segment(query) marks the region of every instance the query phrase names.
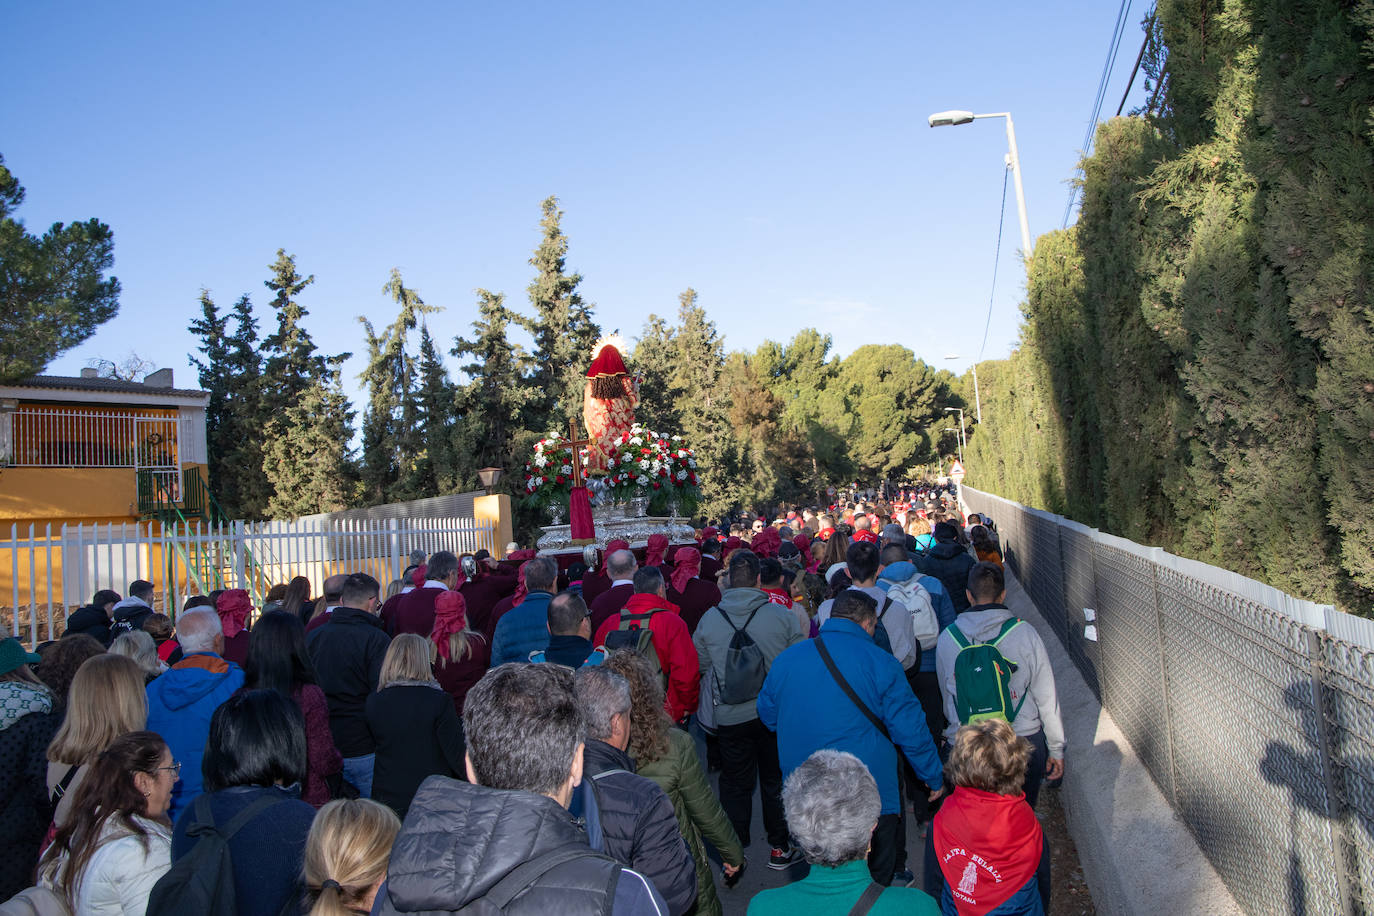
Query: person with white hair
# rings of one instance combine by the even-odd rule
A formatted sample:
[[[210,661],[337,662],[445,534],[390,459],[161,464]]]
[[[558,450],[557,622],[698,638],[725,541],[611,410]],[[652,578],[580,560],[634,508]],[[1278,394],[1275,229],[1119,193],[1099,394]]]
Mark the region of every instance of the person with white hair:
[[[782,794],[787,823],[793,839],[812,869],[804,879],[775,889],[762,891],[749,902],[748,916],[808,916],[812,914],[867,913],[873,916],[941,916],[937,902],[919,889],[904,887],[885,887],[872,880],[866,859],[881,808],[878,787],[865,764],[851,753],[829,749],[818,750],[788,775]]]
[[[176,620],[178,637],[183,651],[182,659],[148,685],[148,729],[162,736],[176,760],[182,764],[180,777],[173,790],[168,816],[173,823],[177,816],[202,790],[201,764],[213,714],[216,708],[243,685],[244,674],[240,666],[222,658],[224,640],[221,619],[213,608],[204,607],[185,612]]]

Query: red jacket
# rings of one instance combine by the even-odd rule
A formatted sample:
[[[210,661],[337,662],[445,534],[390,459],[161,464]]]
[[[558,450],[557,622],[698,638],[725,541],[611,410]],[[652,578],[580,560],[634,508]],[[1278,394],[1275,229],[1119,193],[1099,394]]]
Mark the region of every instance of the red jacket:
[[[678,722],[697,709],[700,674],[698,655],[685,623],[678,614],[678,608],[663,598],[652,594],[635,594],[626,603],[621,613],[644,613],[654,609],[661,609],[668,612],[653,614],[649,621],[654,648],[668,681],[665,700],[665,708],[673,721]],[[593,645],[599,647],[604,645],[607,635],[619,627],[621,614],[617,613],[606,620],[597,630]]]

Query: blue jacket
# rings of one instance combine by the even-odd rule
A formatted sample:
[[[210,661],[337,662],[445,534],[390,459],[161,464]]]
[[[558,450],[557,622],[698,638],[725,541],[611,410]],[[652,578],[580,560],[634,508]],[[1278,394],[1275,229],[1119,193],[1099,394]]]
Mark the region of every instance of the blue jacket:
[[[549,641],[547,610],[553,595],[547,592],[529,592],[521,604],[512,608],[501,616],[495,628],[491,656],[491,668],[509,662],[527,662],[531,652],[548,649]]]
[[[956,611],[947,591],[938,578],[921,574],[918,579],[919,584],[924,587],[930,596],[941,632],[956,620]],[[914,563],[907,560],[886,566],[878,579],[877,585],[885,590],[891,582],[905,582],[917,570]],[[932,673],[936,671],[936,652],[931,648],[922,653],[919,670]]]
[[[152,681],[146,688],[149,708],[147,729],[160,735],[167,744],[175,760],[182,765],[179,779],[174,788],[168,815],[173,822],[185,807],[202,792],[202,761],[212,715],[219,705],[244,684],[244,673],[239,666],[211,652],[190,653],[169,670]]]
[[[879,789],[884,814],[900,811],[895,744],[899,745],[918,776],[934,790],[942,784],[942,766],[920,706],[907,681],[900,663],[889,653],[879,649],[863,629],[848,619],[830,618],[819,633],[839,670],[871,711],[885,724],[893,740],[885,739],[833,680],[813,641],[804,641],[785,650],[773,663],[756,704],[762,723],[777,732],[779,757],[785,778],[816,750],[830,748],[851,752],[866,764]]]

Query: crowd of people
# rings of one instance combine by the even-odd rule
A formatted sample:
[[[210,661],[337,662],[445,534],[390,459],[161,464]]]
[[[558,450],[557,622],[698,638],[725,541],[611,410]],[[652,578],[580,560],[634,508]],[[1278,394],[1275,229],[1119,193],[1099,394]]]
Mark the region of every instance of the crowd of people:
[[[757,792],[775,887],[748,900],[749,913],[1042,914],[1049,905],[1049,852],[1033,812],[1043,782],[1063,777],[1064,739],[1052,673],[1040,636],[1006,607],[1001,547],[992,520],[960,513],[954,489],[925,486],[819,507],[777,510],[699,529],[696,543],[673,545],[657,534],[637,551],[621,540],[574,557],[539,556],[510,544],[506,555],[413,552],[401,577],[385,586],[363,572],[328,576],[315,599],[304,576],[271,590],[260,610],[240,588],[189,598],[174,619],[155,611],[152,583],[131,582],[127,599],[105,589],[68,618],[65,635],[30,654],[15,638],[0,643],[0,845],[0,913],[314,913],[505,912],[717,914],[748,866]],[[912,820],[924,848],[906,848]]]

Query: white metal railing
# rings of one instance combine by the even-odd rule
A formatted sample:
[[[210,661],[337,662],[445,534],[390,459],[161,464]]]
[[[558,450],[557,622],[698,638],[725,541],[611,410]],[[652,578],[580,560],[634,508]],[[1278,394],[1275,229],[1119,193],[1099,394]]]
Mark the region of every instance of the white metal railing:
[[[469,552],[479,549],[498,550],[492,523],[468,518],[410,518],[322,520],[160,526],[155,523],[19,526],[0,531],[0,628],[31,646],[61,634],[67,615],[90,600],[95,591],[108,588],[124,594],[130,582],[142,578],[155,584],[154,607],[174,617],[189,596],[224,588],[245,588],[260,609],[270,587],[299,575],[309,578],[316,594],[329,574],[364,572],[385,583],[400,576],[411,550]]]
[[[85,408],[39,408],[23,406],[11,415],[9,464],[21,467],[178,467],[178,418],[175,413]]]

